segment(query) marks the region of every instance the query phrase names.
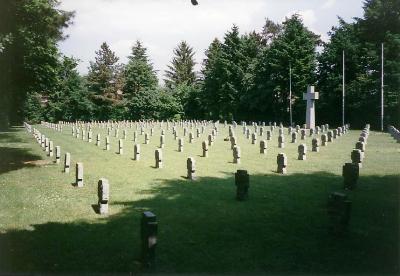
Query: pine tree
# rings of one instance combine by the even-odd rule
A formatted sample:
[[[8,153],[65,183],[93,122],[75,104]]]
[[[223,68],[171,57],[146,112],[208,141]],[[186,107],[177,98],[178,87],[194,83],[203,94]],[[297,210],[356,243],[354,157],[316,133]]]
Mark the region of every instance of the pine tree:
[[[174,50],[174,56],[172,60],[171,65],[168,65],[168,70],[166,70],[165,75],[166,79],[165,80],[166,88],[173,89],[179,85],[190,85],[194,84],[197,80],[196,74],[194,70],[195,63],[193,58],[195,53],[194,54],[193,48],[188,45],[184,40]]]
[[[146,52],[147,50],[140,41],[136,41],[136,44],[132,48],[132,54],[128,57],[129,61],[125,68],[124,77],[125,75],[125,80],[124,93],[130,95],[134,95],[141,90],[149,90],[157,88],[158,81],[156,73],[153,68],[153,66],[150,62]]]
[[[103,120],[110,119],[118,119],[122,117],[124,103],[123,98],[123,92],[122,90],[124,85],[123,70],[122,65],[117,63],[119,59],[109,47],[105,41],[101,46],[99,51],[96,52],[95,62],[90,62],[89,71],[87,77],[87,83],[89,92],[93,95],[93,102],[97,105],[96,112],[96,117]]]

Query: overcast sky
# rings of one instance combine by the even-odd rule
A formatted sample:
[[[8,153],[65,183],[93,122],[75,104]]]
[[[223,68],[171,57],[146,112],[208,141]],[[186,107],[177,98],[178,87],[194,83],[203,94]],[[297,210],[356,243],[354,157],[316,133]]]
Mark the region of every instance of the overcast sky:
[[[198,0],[199,5],[192,6],[190,0],[61,0],[61,9],[76,12],[73,25],[65,30],[69,37],[58,46],[66,56],[73,56],[81,60],[78,69],[83,74],[87,73],[89,61],[94,60],[95,53],[99,48],[101,43],[106,41],[119,57],[121,62],[125,63],[132,47],[137,38],[143,42],[158,74],[162,78],[166,65],[170,63],[173,50],[180,41],[185,40],[193,47],[196,52],[197,71],[204,57],[204,52],[215,37],[222,40],[225,32],[235,24],[239,27],[241,33],[249,32],[253,30],[260,31],[266,18],[281,23],[286,17],[296,13],[301,14],[306,26],[326,40],[328,31],[338,22],[337,15],[350,22],[355,17],[363,17],[362,0]]]

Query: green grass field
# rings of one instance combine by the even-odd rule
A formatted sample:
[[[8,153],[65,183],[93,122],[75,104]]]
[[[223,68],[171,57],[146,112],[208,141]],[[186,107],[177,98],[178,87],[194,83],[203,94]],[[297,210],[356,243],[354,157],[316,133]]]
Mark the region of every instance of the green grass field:
[[[62,133],[40,126],[34,126],[54,141],[54,146],[61,145],[62,161],[58,166],[53,158],[48,157],[33,137],[22,128],[14,128],[0,134],[0,272],[138,272],[142,269],[139,261],[140,249],[140,220],[143,210],[151,210],[157,215],[159,226],[155,272],[177,273],[284,273],[343,274],[347,273],[376,274],[399,274],[399,213],[400,145],[386,133],[370,132],[357,190],[346,192],[353,202],[349,231],[343,236],[334,236],[328,231],[327,198],[331,192],[342,191],[343,182],[341,174],[342,165],[350,160],[350,155],[361,130],[353,130],[321,149],[319,153],[311,152],[311,138],[307,137],[308,152],[307,161],[297,161],[297,144],[291,144],[285,128],[286,149],[277,149],[277,132],[268,143],[268,154],[260,155],[258,147],[245,138],[238,125],[236,133],[242,154],[241,165],[233,164],[230,143],[224,140],[229,130],[221,125],[217,141],[210,149],[208,158],[201,157],[201,144],[211,128],[191,145],[185,137],[184,153],[177,152],[178,144],[168,130],[166,137],[166,146],[163,150],[164,168],[155,170],[154,151],[158,147],[160,130],[157,126],[149,145],[144,145],[144,136],[139,136],[142,152],[140,161],[133,161],[133,129],[128,129],[128,138],[124,144],[124,155],[117,155],[117,139],[111,135],[111,151],[104,150],[105,129],[94,129],[92,143],[73,138],[69,127],[64,127]],[[97,204],[97,182],[102,176],[110,181],[110,213],[107,217],[96,214],[93,207]],[[247,169],[250,175],[249,199],[243,202],[235,201],[234,173],[238,169]],[[276,174],[276,155],[284,151],[288,157],[288,175]],[[186,160],[190,155],[196,159],[198,181],[186,180]],[[72,185],[75,180],[75,162],[84,162],[84,188],[77,188]],[[64,152],[71,152],[71,174],[62,173]],[[97,132],[102,134],[101,147],[94,146]]]

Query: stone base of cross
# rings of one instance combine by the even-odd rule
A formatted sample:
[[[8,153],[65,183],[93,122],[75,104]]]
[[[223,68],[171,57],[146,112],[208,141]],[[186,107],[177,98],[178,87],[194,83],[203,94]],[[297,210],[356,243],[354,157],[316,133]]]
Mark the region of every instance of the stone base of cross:
[[[315,90],[314,86],[308,86],[307,89],[307,93],[303,93],[303,100],[307,100],[306,115],[306,125],[308,129],[315,128],[315,100],[319,99],[319,92],[315,92],[314,90]]]

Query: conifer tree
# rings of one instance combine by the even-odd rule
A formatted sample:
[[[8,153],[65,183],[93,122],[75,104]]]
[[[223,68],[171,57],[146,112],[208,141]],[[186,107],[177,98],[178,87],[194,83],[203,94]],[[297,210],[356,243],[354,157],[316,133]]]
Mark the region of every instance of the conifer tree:
[[[195,83],[197,79],[196,74],[194,68],[195,65],[193,48],[188,45],[186,41],[182,41],[174,50],[174,56],[171,63],[165,73],[165,83],[167,88],[171,89],[175,88],[180,85],[191,85]]]
[[[141,90],[156,89],[158,82],[156,72],[154,71],[153,66],[150,62],[146,52],[147,52],[147,48],[143,47],[142,43],[138,40],[132,48],[132,53],[128,58],[129,60],[124,72],[125,80],[124,93],[125,93],[131,96],[136,94]]]

